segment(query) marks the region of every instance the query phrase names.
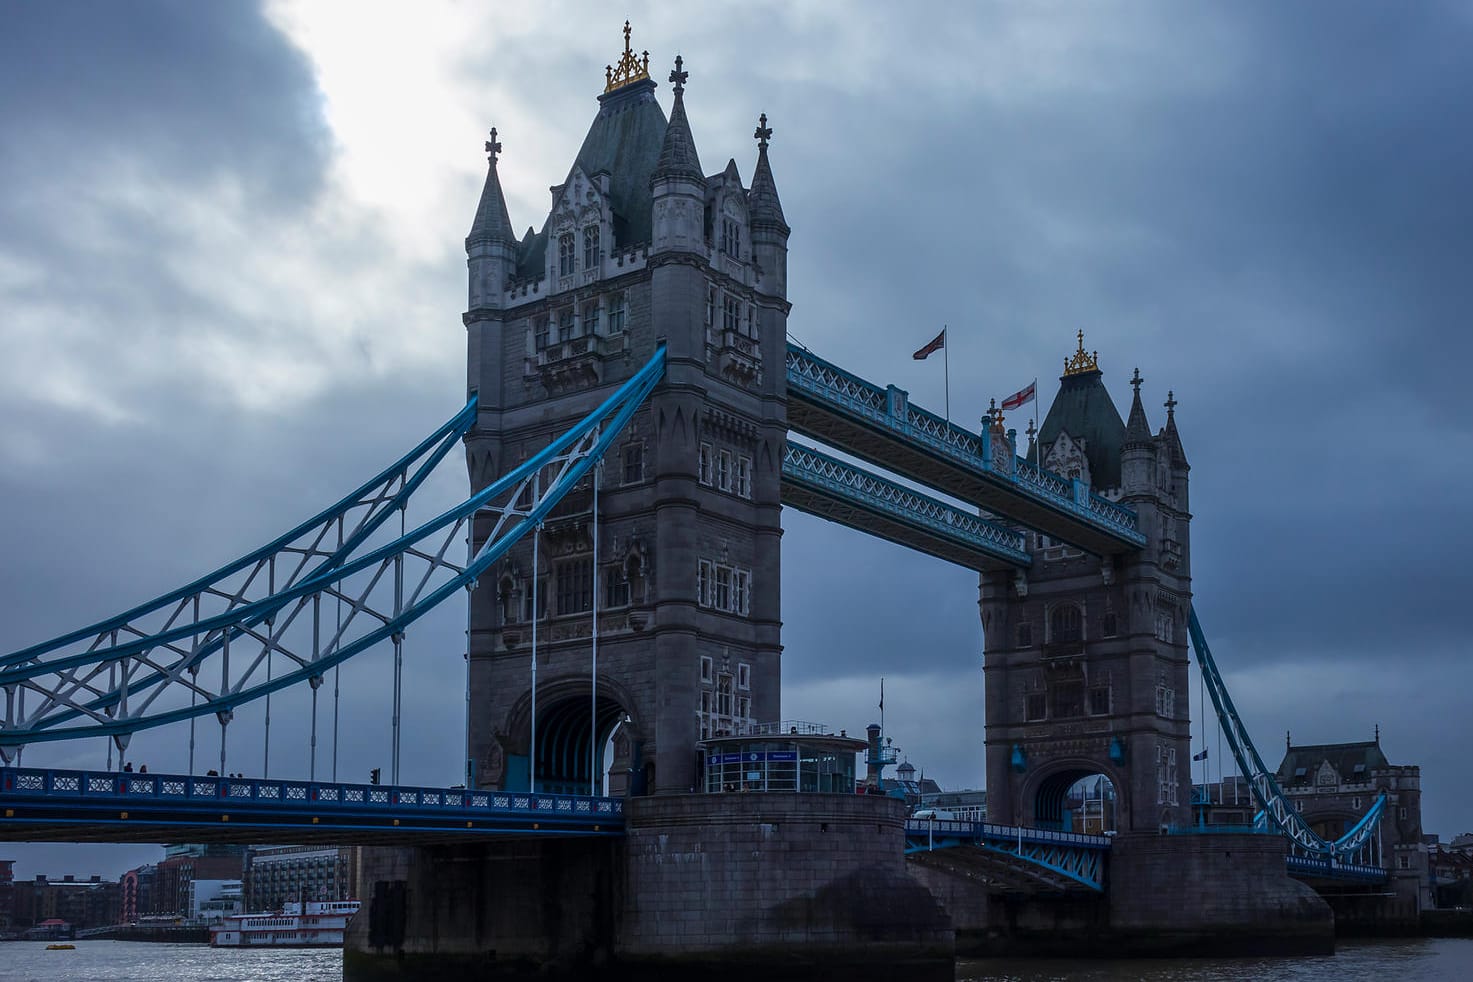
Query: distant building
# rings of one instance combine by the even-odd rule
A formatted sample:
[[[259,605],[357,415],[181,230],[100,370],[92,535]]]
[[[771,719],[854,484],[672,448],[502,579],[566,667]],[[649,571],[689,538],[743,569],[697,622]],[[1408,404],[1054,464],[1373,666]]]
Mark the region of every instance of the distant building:
[[[1380,845],[1398,899],[1414,913],[1434,906],[1428,860],[1429,847],[1423,840],[1419,765],[1391,765],[1379,744],[1379,732],[1376,740],[1365,742],[1296,746],[1286,740],[1286,753],[1275,775],[1280,786],[1307,823],[1320,837],[1334,841],[1349,832],[1382,793],[1388,798],[1381,826]]]
[[[152,863],[125,872],[120,879],[121,887],[121,923],[134,923],[144,916],[153,913],[153,889],[156,876],[156,866]]]
[[[14,896],[13,867],[15,860],[0,860],[0,936],[13,930]]]
[[[923,776],[917,777],[917,769],[908,761],[904,761],[896,769],[896,777],[882,779],[881,786],[886,795],[901,796],[914,808],[924,803],[930,804],[932,796],[939,794],[942,790],[937,782]]]
[[[1429,843],[1429,874],[1436,904],[1440,908],[1473,907],[1473,834],[1462,834],[1455,837],[1450,844]]]
[[[67,874],[58,881],[40,873],[34,879],[13,883],[13,921],[11,930],[30,930],[49,922],[64,922],[68,930],[107,926],[117,923],[121,912],[121,890],[119,882],[104,881],[99,874],[83,880]],[[52,923],[49,928],[54,931],[58,925]]]
[[[238,881],[242,879],[244,850],[239,847],[211,846],[168,847],[166,858],[156,865],[148,906],[139,910],[140,915],[167,916],[186,918],[194,916],[194,881]]]
[[[191,882],[188,915],[192,920],[217,921],[223,918],[244,913],[244,885],[242,879],[213,880],[196,878]]]
[[[357,849],[329,846],[252,846],[247,852],[244,875],[245,887],[245,906],[247,913],[280,910],[286,902],[339,901],[357,899],[353,894],[357,873]]]

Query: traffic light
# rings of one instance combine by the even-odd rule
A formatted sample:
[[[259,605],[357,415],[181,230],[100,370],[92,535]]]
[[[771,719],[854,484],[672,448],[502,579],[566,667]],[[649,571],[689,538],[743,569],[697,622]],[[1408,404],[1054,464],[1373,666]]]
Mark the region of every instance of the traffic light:
[[[370,773],[370,783],[373,785],[380,785],[381,768],[374,767]]]

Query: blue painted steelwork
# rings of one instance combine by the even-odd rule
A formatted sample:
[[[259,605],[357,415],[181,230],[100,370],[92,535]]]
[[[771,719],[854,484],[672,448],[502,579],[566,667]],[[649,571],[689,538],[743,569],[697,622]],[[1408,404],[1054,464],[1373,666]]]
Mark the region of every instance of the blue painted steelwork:
[[[909,403],[906,393],[894,387],[883,388],[846,371],[789,342],[786,359],[790,427],[832,443],[837,437],[824,424],[825,418],[837,418],[864,431],[879,434],[956,468],[978,487],[1003,494],[1007,507],[1000,509],[992,501],[975,501],[984,508],[1006,511],[1010,519],[1022,520],[1013,507],[1024,504],[1036,511],[1070,519],[1064,526],[1040,529],[1067,541],[1078,536],[1069,529],[1090,529],[1089,541],[1076,543],[1096,551],[1113,542],[1117,551],[1143,547],[1146,540],[1134,511],[1088,490],[1083,484],[1035,467],[1009,451],[1004,455],[994,453],[989,432],[975,433]],[[902,465],[879,448],[852,441],[835,443],[836,447],[893,470]],[[961,497],[968,497],[961,489],[934,483],[938,490]],[[908,478],[932,484],[927,475],[896,470]],[[1030,520],[1035,527],[1045,523]]]
[[[1385,883],[1389,878],[1389,873],[1385,868],[1378,866],[1339,862],[1328,856],[1314,857],[1295,855],[1289,855],[1287,859],[1288,872],[1292,875],[1309,879],[1329,879],[1344,880],[1365,883]]]
[[[386,639],[399,639],[409,625],[457,592],[468,588],[527,532],[538,525],[610,447],[664,373],[664,347],[600,406],[536,455],[467,500],[387,544],[350,561],[347,546],[311,575],[219,614],[176,625],[173,617],[163,629],[105,650],[74,653],[63,647],[37,646],[5,659],[0,678],[7,699],[0,723],[0,749],[8,752],[25,743],[120,735],[208,714],[229,714],[240,705],[295,684],[319,682],[324,671]],[[463,566],[447,558],[454,547],[464,548],[466,528],[474,515],[490,512],[497,516],[481,550]],[[155,701],[172,686],[200,697],[195,705],[160,708]],[[341,600],[347,610],[340,628],[322,622],[321,604]],[[287,657],[289,670],[273,676],[260,670],[269,653]],[[221,682],[213,687],[202,681],[201,661],[207,657],[220,668]],[[232,642],[248,649],[234,676],[229,673]],[[38,694],[41,704],[25,710],[23,692]],[[182,594],[178,591],[152,604],[156,609]]]
[[[1327,841],[1313,831],[1278,785],[1274,772],[1266,767],[1241,720],[1218,670],[1193,606],[1189,615],[1189,632],[1207,690],[1210,695],[1224,735],[1261,811],[1254,824],[1262,819],[1290,840],[1291,848],[1308,857],[1347,859],[1371,848],[1386,805],[1386,795],[1380,795],[1357,824],[1338,840]]]
[[[1019,860],[1096,892],[1104,890],[1104,860],[1111,847],[1111,837],[995,824],[947,820],[909,819],[905,828],[907,854],[964,846],[978,847],[993,853]]]
[[[131,828],[147,835],[160,826],[205,829],[217,840],[224,824],[248,837],[265,830],[329,834],[422,836],[428,832],[456,838],[518,835],[621,835],[624,824],[622,798],[576,795],[327,783],[300,781],[17,768],[0,768],[0,840],[63,841],[85,830],[88,839],[113,837],[120,842]]]
[[[789,439],[785,446],[782,464],[782,492],[784,504],[977,570],[1029,566],[1032,560],[1021,532],[989,521]]]

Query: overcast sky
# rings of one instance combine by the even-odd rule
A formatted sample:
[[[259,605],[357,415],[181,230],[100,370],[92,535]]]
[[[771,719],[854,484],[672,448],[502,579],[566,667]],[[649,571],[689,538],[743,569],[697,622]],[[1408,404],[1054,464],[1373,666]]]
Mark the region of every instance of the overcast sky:
[[[464,392],[464,239],[485,173],[484,132],[495,124],[505,147],[500,168],[514,225],[539,227],[589,125],[627,15],[659,81],[678,51],[690,72],[686,103],[701,161],[713,173],[731,156],[750,180],[756,115],[769,114],[774,172],[790,226],[790,332],[820,354],[940,409],[943,366],[908,355],[949,323],[953,417],[974,423],[987,404],[1038,377],[1045,408],[1080,328],[1123,412],[1131,368],[1141,367],[1153,427],[1170,388],[1191,466],[1196,605],[1241,712],[1271,765],[1291,728],[1296,743],[1369,740],[1377,723],[1391,762],[1422,765],[1425,827],[1446,836],[1473,828],[1468,752],[1473,675],[1464,623],[1470,546],[1473,191],[1473,15],[1467,5],[1098,3],[931,6],[919,17],[887,4],[743,3],[737,5],[555,4],[66,3],[9,5],[0,39],[0,488],[0,651],[16,649],[129,607],[253,548],[353,488],[458,409]],[[887,729],[912,762],[949,788],[981,785],[983,692],[975,575],[803,515],[784,513],[784,716],[862,729],[885,677]],[[460,779],[463,609],[439,612],[409,634],[404,781],[445,786]],[[388,660],[370,653],[343,676],[341,775],[355,781],[388,762]],[[159,855],[155,847],[0,846],[20,874],[118,872]],[[273,711],[273,773],[305,772],[304,698],[284,697]],[[186,728],[140,734],[130,755],[157,771],[184,767]],[[105,744],[34,746],[25,763],[101,768]],[[232,731],[232,769],[260,772],[260,728],[249,708]],[[429,490],[445,506],[465,491],[456,465]],[[214,724],[201,725],[201,754],[219,753]]]

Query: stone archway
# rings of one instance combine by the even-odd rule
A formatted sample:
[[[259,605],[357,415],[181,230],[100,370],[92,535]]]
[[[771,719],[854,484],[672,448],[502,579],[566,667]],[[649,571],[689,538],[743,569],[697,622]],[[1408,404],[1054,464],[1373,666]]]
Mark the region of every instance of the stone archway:
[[[1130,805],[1128,798],[1128,785],[1114,767],[1080,759],[1057,762],[1029,780],[1024,789],[1023,798],[1025,805],[1024,823],[1034,827],[1063,831],[1084,831],[1101,833],[1129,827]]]
[[[526,788],[534,776],[537,791],[571,794],[603,793],[604,775],[609,774],[609,794],[623,794],[628,786],[628,770],[637,768],[643,745],[630,700],[621,686],[600,678],[596,715],[592,699],[592,687],[589,679],[564,679],[538,687],[536,753],[531,753],[531,693],[526,691],[514,706],[505,727],[514,765],[507,768],[507,779]],[[613,746],[613,761],[609,760],[609,746]]]

